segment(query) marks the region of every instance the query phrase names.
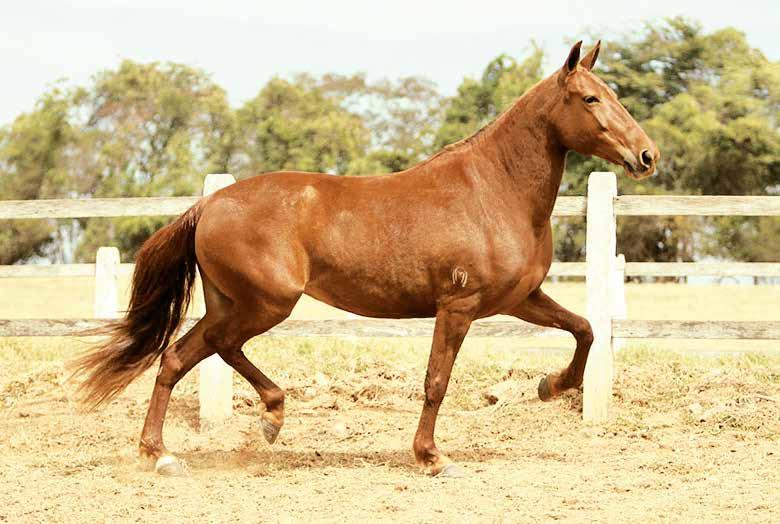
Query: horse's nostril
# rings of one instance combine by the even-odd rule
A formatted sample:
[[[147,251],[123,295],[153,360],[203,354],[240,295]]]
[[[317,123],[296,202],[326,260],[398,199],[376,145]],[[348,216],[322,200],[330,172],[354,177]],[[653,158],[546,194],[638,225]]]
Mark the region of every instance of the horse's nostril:
[[[646,149],[641,151],[640,156],[640,161],[643,166],[647,168],[649,168],[652,164],[653,160],[652,156],[649,151],[649,150]]]

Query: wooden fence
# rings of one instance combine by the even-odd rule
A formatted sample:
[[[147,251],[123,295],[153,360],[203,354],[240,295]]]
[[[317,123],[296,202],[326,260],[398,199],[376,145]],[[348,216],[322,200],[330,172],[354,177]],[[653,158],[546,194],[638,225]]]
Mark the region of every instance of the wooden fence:
[[[594,341],[587,365],[584,385],[583,418],[598,422],[608,416],[614,372],[613,359],[616,339],[638,338],[780,339],[780,321],[742,322],[625,320],[625,296],[622,288],[625,276],[688,276],[692,275],[780,277],[780,263],[626,263],[621,256],[616,256],[616,216],[709,215],[780,216],[780,196],[735,197],[731,196],[617,196],[614,173],[591,173],[587,197],[559,197],[553,212],[554,216],[585,216],[587,224],[586,263],[553,263],[549,276],[586,276],[587,315],[594,330]],[[0,336],[63,336],[101,325],[118,315],[118,275],[132,273],[133,264],[120,264],[117,248],[99,248],[95,263],[45,266],[0,266],[0,277],[33,277],[92,276],[96,278],[94,319],[42,319],[0,320]],[[0,201],[0,219],[42,219],[63,218],[178,215],[195,203],[199,197],[166,197],[66,200]],[[433,329],[433,320],[398,320],[352,319],[311,321],[287,320],[267,333],[272,336],[364,336],[372,337],[431,336]],[[200,412],[203,425],[217,424],[230,416],[232,401],[232,371],[215,356],[200,364]],[[514,337],[562,334],[557,330],[538,327],[519,321],[480,320],[472,325],[469,336]],[[208,194],[235,181],[231,175],[207,175],[203,194]]]

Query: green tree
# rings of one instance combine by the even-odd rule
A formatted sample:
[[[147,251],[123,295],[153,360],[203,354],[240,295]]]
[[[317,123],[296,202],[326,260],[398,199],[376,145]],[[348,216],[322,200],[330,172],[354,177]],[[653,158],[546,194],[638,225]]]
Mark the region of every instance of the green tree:
[[[224,92],[202,71],[179,64],[139,63],[124,61],[117,70],[98,73],[90,86],[74,90],[71,98],[74,112],[80,118],[73,124],[78,126],[77,151],[69,161],[70,182],[79,194],[101,197],[194,195],[200,191],[204,174],[210,172],[226,172],[234,143],[235,123]],[[118,246],[124,258],[132,256],[145,239],[168,220],[161,217],[133,217],[112,220],[94,219],[81,221],[84,231],[76,253],[79,259],[91,259],[98,246],[110,243]]]
[[[25,200],[64,197],[68,195],[68,173],[64,166],[73,137],[74,131],[69,122],[70,102],[66,93],[56,87],[41,97],[32,112],[19,116],[10,126],[0,129],[0,198]],[[57,230],[57,223],[53,221],[32,220],[26,221],[0,221],[0,264],[12,264],[33,256],[47,254],[51,239]]]
[[[433,83],[426,79],[418,77],[405,77],[397,80],[381,79],[369,82],[363,74],[348,76],[329,74],[322,77],[319,81],[320,88],[341,106],[359,117],[370,132],[371,140],[366,156],[354,162],[350,169],[349,174],[366,174],[403,170],[420,161],[434,152],[434,140],[441,118],[442,99]]]
[[[339,105],[339,101],[329,97],[312,76],[300,75],[292,81],[275,78],[263,87],[259,94],[239,109],[237,119],[237,138],[231,164],[231,172],[243,177],[266,171],[281,170],[300,170],[343,174],[349,171],[352,162],[364,156],[370,140],[369,132],[359,117]]]
[[[479,80],[466,78],[458,88],[458,94],[448,100],[442,123],[435,138],[434,144],[437,149],[469,136],[494,119],[506,109],[529,88],[539,81],[543,75],[543,52],[541,48],[532,43],[531,52],[520,62],[505,54],[499,55],[488,64]]]

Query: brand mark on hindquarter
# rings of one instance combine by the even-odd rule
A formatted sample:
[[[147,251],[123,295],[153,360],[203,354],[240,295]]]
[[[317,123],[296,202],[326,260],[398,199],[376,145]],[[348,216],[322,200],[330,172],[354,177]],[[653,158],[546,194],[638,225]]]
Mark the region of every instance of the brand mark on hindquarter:
[[[452,280],[454,285],[458,286],[465,288],[468,278],[468,274],[466,270],[461,267],[455,267],[452,272]]]

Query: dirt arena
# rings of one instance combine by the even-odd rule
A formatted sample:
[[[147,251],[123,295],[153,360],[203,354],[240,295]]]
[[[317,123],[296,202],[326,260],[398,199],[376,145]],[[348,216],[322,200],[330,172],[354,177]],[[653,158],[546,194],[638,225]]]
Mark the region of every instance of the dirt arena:
[[[438,446],[465,470],[465,478],[440,479],[423,476],[414,465],[411,444],[422,402],[422,383],[430,341],[419,339],[284,339],[260,336],[249,343],[248,356],[288,392],[286,424],[273,447],[262,438],[259,421],[263,408],[252,389],[237,376],[234,417],[224,426],[207,431],[198,430],[197,373],[190,374],[175,390],[165,430],[167,447],[188,463],[187,478],[163,478],[140,468],[135,452],[155,372],[148,373],[102,411],[84,414],[72,402],[62,363],[85,346],[74,338],[0,339],[0,522],[158,522],[391,521],[414,522],[508,521],[780,521],[780,352],[776,342],[646,341],[631,344],[619,354],[611,420],[600,426],[582,424],[580,392],[573,392],[549,404],[535,398],[539,377],[568,363],[574,342],[566,337],[525,340],[466,338],[437,425]],[[776,288],[629,286],[629,315],[634,318],[777,319]],[[0,318],[90,316],[90,282],[26,280],[2,284],[20,300],[0,302]],[[576,311],[583,311],[583,287],[558,284],[550,292]],[[297,318],[325,318],[332,313],[313,306]]]
[[[777,498],[780,480],[780,357],[753,355],[702,358],[628,348],[620,357],[612,420],[601,426],[582,425],[580,392],[547,404],[535,399],[536,384],[543,373],[566,362],[564,352],[540,353],[501,347],[496,343],[469,342],[459,362],[438,423],[438,445],[467,472],[464,478],[440,479],[423,476],[414,465],[410,446],[421,404],[421,383],[426,356],[425,345],[381,340],[354,342],[255,339],[248,354],[288,389],[287,422],[275,446],[269,446],[260,435],[259,418],[263,408],[247,385],[236,379],[235,417],[223,427],[200,433],[197,427],[197,376],[189,376],[176,389],[166,425],[167,445],[189,465],[187,478],[163,478],[138,467],[136,445],[154,375],[150,372],[104,410],[83,415],[69,401],[61,362],[53,361],[49,342],[41,360],[19,357],[37,351],[10,338],[3,343],[2,420],[0,427],[0,519],[11,522],[132,521],[154,522],[363,521],[620,521],[700,521],[731,520],[765,522],[780,520]],[[502,383],[497,401],[484,397],[488,386]]]

